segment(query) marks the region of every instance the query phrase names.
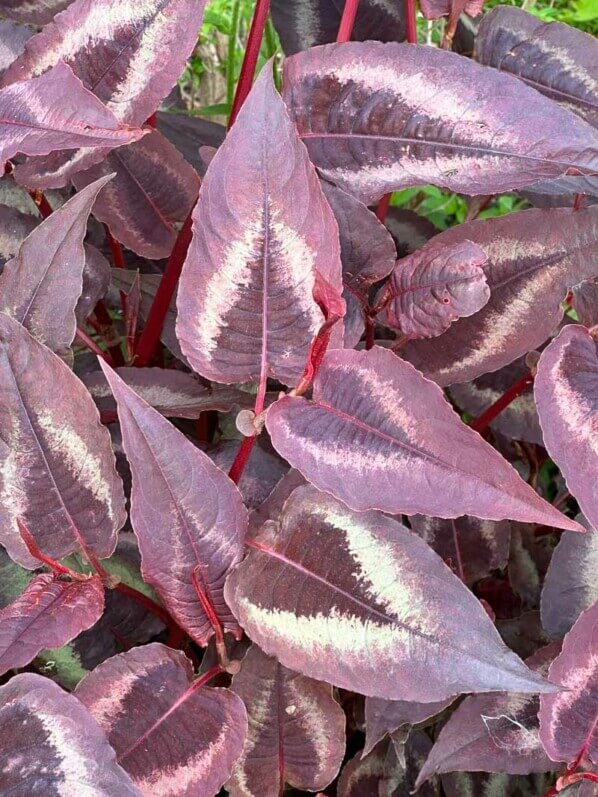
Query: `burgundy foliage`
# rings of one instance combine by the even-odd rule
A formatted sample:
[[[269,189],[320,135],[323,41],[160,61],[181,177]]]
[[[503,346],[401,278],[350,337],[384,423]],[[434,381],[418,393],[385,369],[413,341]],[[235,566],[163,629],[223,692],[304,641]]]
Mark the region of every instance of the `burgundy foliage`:
[[[596,41],[586,33],[508,5],[484,13],[482,0],[412,0],[256,0],[237,86],[228,85],[232,108],[227,127],[189,113],[176,85],[194,55],[207,0],[3,0],[0,8],[0,379],[0,797],[67,797],[280,797],[284,791],[322,797],[519,797],[594,796],[598,787],[598,126]],[[416,15],[444,19],[441,47],[417,43]],[[269,14],[283,50],[257,71],[261,44]]]

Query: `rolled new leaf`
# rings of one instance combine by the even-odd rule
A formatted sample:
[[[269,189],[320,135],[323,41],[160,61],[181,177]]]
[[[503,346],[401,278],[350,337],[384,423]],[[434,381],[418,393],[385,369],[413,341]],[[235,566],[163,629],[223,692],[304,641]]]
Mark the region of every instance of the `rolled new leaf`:
[[[21,245],[18,255],[6,264],[0,276],[0,310],[16,319],[38,340],[57,353],[64,353],[72,343],[76,332],[75,310],[83,289],[83,274],[86,262],[86,251],[83,243],[87,230],[88,217],[98,194],[113,176],[109,175],[98,180],[76,195],[54,212],[30,233]]]
[[[558,336],[546,349],[540,358],[534,388],[534,393],[546,448],[561,470],[569,489],[577,499],[583,512],[592,526],[598,528],[598,445],[598,354],[595,340],[585,327],[572,324],[564,328]]]
[[[299,790],[316,791],[323,789],[336,777],[345,753],[345,717],[343,711],[332,695],[332,688],[328,685],[305,677],[282,666],[273,658],[267,656],[254,644],[243,659],[241,670],[233,679],[232,689],[243,701],[248,711],[249,729],[243,753],[235,765],[232,776],[226,787],[231,797],[279,797],[286,783]]]
[[[518,8],[504,5],[493,9],[481,20],[475,44],[475,57],[480,63],[496,68],[514,75],[538,91],[572,111],[594,126],[598,126],[598,81],[595,67],[598,56],[598,44],[593,36],[569,25],[557,22],[544,23],[536,16]]]
[[[16,676],[0,688],[0,725],[2,729],[0,744],[0,770],[2,774],[2,789],[5,794],[39,795],[78,794],[84,793],[98,797],[144,797],[129,776],[116,762],[115,753],[98,724],[85,707],[73,696],[64,691],[55,682],[36,674],[25,673]]]
[[[128,144],[142,137],[143,131],[120,124],[114,114],[83,85],[66,64],[58,63],[54,68],[39,77],[21,81],[0,89],[0,167],[4,167],[7,160],[18,153],[29,155],[44,155],[56,150],[83,147],[91,150]]]
[[[268,409],[266,424],[276,450],[317,487],[332,494],[357,511],[376,509],[395,514],[421,514],[449,518],[466,514],[491,520],[514,519],[581,531],[582,527],[557,511],[521,479],[512,466],[475,432],[461,422],[437,386],[386,348],[375,347],[370,351],[330,351],[325,357],[315,380],[312,399],[287,396],[280,399]]]
[[[2,80],[2,86],[38,75],[60,60],[66,62],[88,90],[111,110],[119,121],[141,126],[168,94],[179,77],[196,43],[206,0],[146,0],[141,3],[123,0],[117,4],[94,0],[74,0],[68,8],[28,41],[23,53],[6,72]],[[64,186],[71,175],[102,160],[106,153],[91,153],[83,150],[76,153],[56,153],[50,157],[34,159],[17,169],[17,178],[25,184],[40,188]],[[62,104],[68,95],[64,85],[60,96]]]
[[[539,346],[549,337],[563,316],[562,304],[570,287],[598,275],[595,251],[598,244],[598,206],[574,212],[568,209],[537,210],[533,209],[501,217],[464,223],[442,233],[436,239],[439,244],[449,245],[467,240],[481,246],[489,260],[482,266],[490,289],[490,298],[487,304],[473,316],[458,319],[439,339],[410,341],[404,349],[406,358],[427,376],[443,386],[469,381],[485,373],[499,369]]]
[[[505,646],[481,604],[440,559],[417,535],[413,534],[396,521],[377,513],[355,513],[333,498],[308,486],[296,488],[285,505],[280,523],[268,522],[248,543],[248,556],[228,577],[224,596],[246,632],[268,655],[274,656],[283,664],[313,678],[367,695],[399,700],[434,702],[463,692],[512,691],[537,693],[555,689],[531,671]]]
[[[439,336],[458,318],[473,315],[487,303],[490,297],[490,291],[482,266],[487,260],[485,252],[478,246],[467,240],[448,246],[440,241],[433,240],[420,250],[397,262],[389,282],[391,300],[382,316],[383,323],[397,329],[410,338],[429,338]]]
[[[108,431],[100,423],[99,415],[87,390],[61,359],[32,337],[22,324],[0,312],[0,493],[0,540],[14,560],[28,568],[39,567],[39,562],[33,558],[19,535],[16,519],[21,517],[42,553],[57,560],[82,548],[99,558],[108,558],[115,548],[117,531],[124,524],[126,517],[122,482],[117,474]]]
[[[242,700],[227,689],[198,686],[193,683],[193,668],[190,661],[182,652],[158,643],[152,643],[112,657],[100,665],[80,682],[74,694],[96,719],[116,752],[117,761],[130,775],[141,793],[147,797],[213,797],[229,776],[234,763],[241,753],[247,732],[247,717]]]
[[[573,168],[587,175],[598,169],[598,131],[575,115],[513,78],[453,53],[422,45],[367,42],[324,45],[285,59],[283,95],[311,158],[324,177],[368,203],[395,189],[428,183],[469,195],[503,193],[546,179],[559,178]]]
[[[142,575],[152,585],[174,618],[201,645],[206,645],[214,630],[193,582],[199,585],[222,628],[240,637],[241,631],[223,597],[224,580],[230,568],[240,560],[247,526],[247,513],[238,488],[212,461],[168,421],[134,392],[108,365],[99,361],[117,402],[124,448],[132,470],[131,522],[139,543],[142,559]]]
[[[104,589],[97,575],[84,581],[63,581],[50,574],[44,573],[33,578],[19,597],[0,611],[0,675],[11,669],[26,666],[43,648],[58,648],[68,643],[81,632],[93,626],[104,610]]]
[[[271,65],[263,69],[229,134],[209,165],[194,212],[193,238],[182,272],[178,294],[177,335],[183,352],[196,372],[219,383],[238,383],[268,376],[294,387],[302,373],[312,340],[326,319],[321,305],[327,305],[326,285],[344,309],[338,229],[335,218],[324,196],[315,170],[274,85]]]
[[[553,761],[572,762],[578,758],[598,764],[598,601],[581,614],[571,630],[564,638],[562,651],[550,666],[549,675],[552,682],[562,684],[563,690],[554,695],[541,697],[539,716],[541,741],[548,755]]]

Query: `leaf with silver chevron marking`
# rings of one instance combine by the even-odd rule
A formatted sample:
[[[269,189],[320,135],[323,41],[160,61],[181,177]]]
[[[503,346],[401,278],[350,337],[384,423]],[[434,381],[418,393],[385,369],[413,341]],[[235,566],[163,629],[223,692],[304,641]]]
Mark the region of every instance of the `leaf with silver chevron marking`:
[[[526,774],[549,771],[557,768],[545,753],[538,735],[538,720],[539,698],[533,695],[496,693],[484,695],[472,695],[465,698],[443,727],[418,777],[417,787],[436,774],[457,771],[505,772],[511,774]],[[551,662],[560,651],[560,643],[551,643],[526,660],[526,664],[535,672],[546,676]]]
[[[108,431],[101,426],[98,413],[85,387],[63,362],[46,347],[34,339],[24,327],[7,315],[0,313],[0,540],[15,561],[31,570],[38,567],[40,562],[33,558],[19,535],[16,519],[21,517],[42,553],[57,560],[83,547],[99,558],[108,558],[115,548],[117,532],[126,520],[122,482],[117,474]]]
[[[598,132],[578,117],[517,80],[455,54],[423,45],[356,42],[323,46],[289,57],[284,64],[283,96],[313,162],[324,177],[368,204],[395,189],[430,183],[450,191],[471,195],[500,193],[527,186],[542,179],[558,178],[574,167],[585,174],[598,171]],[[541,140],[530,131],[542,129]]]
[[[0,76],[7,67],[20,55],[24,48],[26,42],[33,34],[33,30],[28,26],[24,25],[20,25],[8,19],[0,20]],[[2,8],[3,13],[4,15],[4,8]]]
[[[81,632],[91,627],[101,617],[104,607],[104,589],[98,576],[93,576],[84,581],[64,581],[47,572],[34,577],[20,596],[0,611],[0,673],[29,664],[43,648],[58,648],[69,642]]]
[[[181,276],[177,302],[177,334],[183,352],[196,372],[219,383],[242,382],[268,376],[294,387],[302,373],[310,345],[326,318],[318,303],[319,281],[326,282],[340,299],[342,284],[338,227],[309,159],[274,85],[271,64],[262,71],[229,134],[208,167],[194,212],[193,237]]]
[[[279,35],[284,52],[287,56],[320,44],[335,42],[342,16],[342,4],[334,0],[271,0],[272,21]],[[360,0],[351,35],[352,40],[401,41],[405,39],[406,27],[402,6],[393,0]]]
[[[447,797],[518,797],[530,794],[525,778],[510,776],[504,773],[456,772],[442,774],[441,779],[443,794]],[[543,793],[546,789],[542,788],[533,792],[534,795]]]
[[[524,357],[520,358],[496,371],[478,377],[470,382],[451,385],[449,392],[456,405],[474,418],[480,415],[493,405],[505,392],[527,374],[529,370]],[[531,384],[516,398],[490,423],[490,427],[509,439],[543,445],[543,439],[533,395],[533,388]]]
[[[432,20],[451,15],[457,11],[457,16],[462,12],[471,17],[477,17],[482,11],[485,0],[452,0],[421,0],[420,6],[422,14],[426,20]]]
[[[365,205],[332,184],[322,181],[321,185],[325,196],[335,216],[339,230],[343,279],[343,297],[346,303],[347,310],[344,320],[345,329],[344,342],[346,348],[353,348],[359,341],[364,330],[363,304],[359,301],[359,297],[367,298],[369,287],[389,275],[395,264],[397,253],[392,237],[385,227]]]
[[[240,637],[240,629],[223,598],[224,580],[230,568],[240,561],[247,524],[247,513],[238,488],[213,462],[177,429],[141,398],[108,366],[108,365],[99,361],[117,402],[124,448],[131,467],[133,479],[130,516],[142,556],[142,573],[145,581],[152,585],[173,617],[201,645],[206,645],[214,631],[194,586],[194,580],[201,586],[224,630]]]
[[[122,0],[116,4],[110,0],[75,0],[68,8],[27,42],[24,52],[6,72],[0,85],[6,85],[38,75],[61,60],[66,62],[83,83],[120,121],[132,125],[141,125],[154,112],[176,83],[196,43],[206,0]],[[75,153],[56,153],[48,158],[39,158],[26,164],[23,173],[26,184],[41,188],[64,186],[74,173],[101,161],[106,153],[95,153],[81,150]]]
[[[108,226],[113,236],[131,250],[143,257],[154,259],[166,257],[170,254],[178,233],[176,225],[184,221],[196,201],[199,188],[199,179],[195,171],[160,132],[154,130],[141,140],[127,147],[114,150],[100,163],[74,176],[73,183],[79,190],[104,175],[115,173],[113,179],[99,197],[92,214]]]
[[[561,637],[570,630],[582,611],[589,608],[598,598],[598,531],[589,526],[581,514],[577,519],[589,529],[584,535],[563,533],[552,555],[542,590],[540,608],[543,628],[553,637]]]
[[[549,677],[551,681],[562,685],[563,690],[554,695],[541,696],[539,713],[540,739],[549,757],[554,761],[572,762],[580,754],[582,760],[598,763],[598,602],[582,613],[564,639],[561,653],[550,666]]]
[[[487,303],[490,297],[490,292],[482,266],[487,260],[484,250],[467,240],[447,246],[435,238],[421,249],[396,263],[389,282],[391,301],[381,315],[382,322],[394,329],[398,329],[410,338],[430,338],[440,336],[457,318],[473,315]]]
[[[144,136],[144,131],[120,124],[114,114],[84,86],[67,65],[59,62],[54,68],[39,77],[19,82],[0,89],[0,167],[4,167],[6,161],[18,153],[29,155],[44,155],[59,149],[72,149],[83,147],[92,152],[100,148],[123,146]]]
[[[463,692],[505,690],[531,692],[553,691],[553,687],[527,669],[520,659],[505,646],[480,603],[422,539],[394,520],[376,512],[356,513],[326,494],[307,486],[296,489],[286,503],[280,523],[268,522],[248,543],[248,556],[228,577],[224,594],[237,619],[253,641],[283,664],[308,676],[370,696],[401,700],[435,702]]]
[[[534,389],[534,394],[544,438],[545,447],[562,472],[568,487],[578,501],[581,509],[593,527],[598,528],[598,423],[598,352],[595,340],[585,327],[571,324],[565,327],[543,352],[538,363]]]
[[[410,520],[411,529],[422,537],[465,583],[470,584],[489,575],[492,570],[504,568],[507,564],[511,531],[510,523],[506,520],[498,521],[482,520],[476,517],[466,516],[453,519],[445,519],[415,515]]]
[[[115,369],[119,377],[139,396],[162,415],[166,417],[196,419],[204,412],[209,411],[227,412],[235,407],[246,408],[253,407],[255,399],[253,395],[235,388],[217,386],[205,386],[194,375],[172,369],[123,367]],[[116,403],[103,371],[93,371],[82,376],[82,380],[90,392],[101,412],[116,412]]]
[[[234,767],[232,775],[226,786],[231,797],[279,797],[287,783],[294,788],[306,791],[317,791],[323,789],[336,777],[345,754],[345,714],[333,696],[329,685],[298,674],[282,666],[273,658],[267,656],[254,644],[244,657],[240,672],[234,676],[231,689],[243,700],[247,710],[249,723],[248,735],[243,752]]]
[[[142,795],[153,797],[213,797],[229,776],[235,761],[241,753],[247,732],[247,720],[243,701],[228,689],[194,685],[192,662],[180,651],[171,649],[159,643],[152,643],[115,656],[101,664],[81,681],[74,694],[96,719],[116,753],[118,763],[129,773]]]
[[[366,739],[362,755],[367,755],[385,736],[393,733],[404,726],[412,726],[424,722],[440,713],[451,704],[453,698],[433,703],[419,703],[400,700],[396,702],[374,697],[365,697],[365,727]]]
[[[520,8],[501,6],[491,10],[481,21],[475,43],[475,57],[481,63],[516,76],[538,91],[580,116],[594,126],[598,126],[598,79],[596,73],[596,64],[598,57],[598,44],[593,36],[571,26],[557,22],[546,23]]]
[[[26,327],[33,336],[58,354],[67,351],[75,337],[76,329],[75,309],[82,292],[86,254],[83,243],[87,230],[88,217],[98,194],[110,179],[110,174],[93,183],[73,197],[35,228],[22,243],[18,255],[6,264],[0,276],[0,311],[9,315]]]
[[[499,369],[539,346],[549,337],[563,316],[561,305],[570,286],[598,275],[595,251],[598,244],[598,206],[571,213],[571,209],[529,210],[505,216],[461,224],[437,236],[438,243],[447,245],[469,240],[477,244],[487,253],[488,261],[483,267],[491,293],[488,303],[473,316],[459,319],[441,336],[433,340],[410,341],[404,348],[405,357],[426,376],[442,386],[469,381],[485,373]]]
[[[3,793],[33,797],[87,794],[94,797],[144,797],[128,775],[116,762],[115,753],[98,724],[85,707],[73,696],[64,691],[55,682],[36,674],[27,673],[17,675],[0,688],[0,724],[2,731],[0,746],[0,767]]]
[[[423,514],[445,518],[458,517],[464,514],[492,520],[512,519],[545,524],[576,531],[584,530],[542,499],[521,479],[512,466],[475,432],[461,422],[438,387],[390,351],[377,346],[369,351],[337,350],[326,354],[314,383],[313,398],[284,396],[267,410],[266,425],[277,452],[317,487],[334,495],[358,511],[376,509],[395,514]]]
[[[2,5],[2,15],[7,18],[21,22],[42,26],[50,22],[56,13],[65,9],[73,0],[33,0],[3,0]]]

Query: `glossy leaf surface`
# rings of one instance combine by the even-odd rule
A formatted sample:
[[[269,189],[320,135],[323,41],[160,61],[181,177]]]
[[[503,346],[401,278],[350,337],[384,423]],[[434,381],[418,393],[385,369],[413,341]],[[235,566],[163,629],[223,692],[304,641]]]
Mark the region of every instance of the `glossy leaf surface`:
[[[97,181],[76,195],[34,229],[21,245],[18,255],[6,264],[0,276],[0,309],[24,325],[35,338],[57,353],[65,352],[72,343],[76,330],[75,310],[83,289],[83,274],[86,258],[83,241],[86,234],[88,217],[98,194],[112,177],[108,176]]]
[[[336,776],[345,753],[345,716],[339,704],[333,699],[331,687],[287,669],[253,645],[244,657],[240,673],[234,676],[232,689],[243,701],[248,711],[249,729],[243,753],[237,762],[226,788],[232,797],[277,797],[282,792],[285,782],[297,789],[315,791],[325,788]]]
[[[409,701],[391,701],[373,697],[367,697],[365,701],[365,716],[366,738],[363,755],[367,755],[387,734],[392,734],[397,730],[406,726],[412,726],[423,722],[440,713],[451,704],[452,699],[435,702],[418,703]]]
[[[337,224],[321,190],[315,171],[274,86],[270,65],[265,67],[227,137],[209,165],[194,213],[193,237],[181,277],[177,303],[177,333],[182,350],[195,370],[205,377],[224,383],[241,382],[268,375],[294,387],[303,370],[310,344],[326,318],[318,303],[324,302],[326,284],[340,301],[341,271]],[[234,190],[235,202],[229,200]]]
[[[324,177],[368,203],[377,200],[386,192],[409,186],[431,183],[441,188],[470,195],[498,193],[520,188],[540,180],[563,176],[572,166],[586,174],[596,171],[598,133],[590,125],[513,78],[481,66],[453,53],[422,45],[366,43],[330,44],[291,57],[285,61],[283,95],[312,159]],[[531,133],[541,125],[542,139]]]
[[[589,609],[582,613],[571,630],[565,637],[561,653],[553,662],[549,671],[550,680],[563,686],[564,690],[548,698],[544,696],[540,698],[540,738],[549,757],[554,761],[572,762],[581,752],[586,760],[598,763],[598,603],[594,603]]]
[[[0,769],[2,773],[2,788],[5,793],[33,797],[55,797],[85,793],[91,797],[142,797],[142,792],[135,786],[127,773],[116,764],[114,751],[96,721],[82,704],[52,681],[36,674],[18,674],[0,689],[0,724],[3,730],[0,746]]]
[[[308,486],[296,489],[285,505],[280,524],[267,523],[249,543],[247,559],[228,577],[224,595],[247,634],[268,654],[276,656],[281,663],[307,675],[370,696],[416,701],[439,701],[463,691],[487,691],[499,688],[536,692],[553,688],[529,671],[515,655],[504,646],[481,605],[423,541],[396,522],[377,513],[355,513],[335,499]],[[431,655],[441,649],[442,656]]]
[[[383,322],[393,328],[398,329],[410,338],[427,338],[439,336],[459,317],[471,316],[487,303],[490,297],[490,292],[482,266],[487,260],[485,252],[478,246],[466,240],[450,247],[434,240],[415,253],[397,262],[390,279],[390,291],[392,298],[382,317]]]
[[[266,424],[276,450],[318,488],[331,493],[356,510],[377,509],[396,514],[424,514],[448,518],[466,514],[496,520],[507,518],[550,524],[573,531],[581,528],[541,499],[483,439],[460,421],[438,387],[388,350],[376,346],[370,352],[342,351],[328,352],[316,377],[312,400],[288,396],[280,399],[268,409]]]
[[[532,14],[515,7],[502,6],[491,10],[481,21],[476,41],[475,51],[477,60],[481,63],[515,75],[532,87],[580,116],[594,126],[598,126],[598,78],[596,74],[596,64],[598,57],[598,45],[594,37],[568,25],[556,22],[545,23]]]
[[[123,487],[116,471],[108,432],[100,424],[98,413],[85,387],[62,361],[47,348],[38,342],[16,320],[0,313],[0,492],[2,496],[0,511],[2,541],[13,559],[26,567],[35,568],[39,564],[28,551],[18,532],[16,518],[21,517],[43,554],[59,559],[84,546],[99,558],[109,557],[116,544],[116,533],[125,521]]]
[[[562,316],[561,304],[569,287],[596,275],[598,267],[594,255],[598,239],[598,207],[573,213],[567,209],[531,210],[496,218],[465,223],[444,232],[437,239],[439,243],[451,244],[468,239],[479,245],[487,253],[488,261],[483,267],[491,293],[489,302],[475,315],[457,320],[440,338],[430,341],[411,341],[405,348],[406,357],[427,376],[441,385],[466,382],[490,371],[495,371],[541,345],[556,327]]]
[[[60,647],[91,626],[98,620],[104,610],[104,589],[98,576],[85,581],[63,581],[45,573],[35,577],[28,585],[22,595],[0,611],[0,674],[10,669],[25,666],[44,648],[55,648]]]
[[[246,713],[242,701],[228,689],[193,686],[193,665],[182,652],[158,643],[152,643],[108,659],[82,680],[75,692],[76,697],[84,704],[100,725],[116,753],[118,763],[128,772],[143,795],[155,797],[213,797],[227,778],[242,749],[247,729]]]
[[[223,628],[239,635],[239,627],[223,599],[224,580],[230,568],[240,560],[247,523],[247,513],[237,486],[178,430],[142,399],[107,365],[100,363],[117,401],[125,451],[132,469],[131,521],[139,542],[144,580],[152,585],[178,623],[200,644],[206,644],[213,630],[192,583],[195,577],[207,595]]]
[[[594,527],[598,527],[598,482],[595,477],[598,470],[598,355],[595,341],[585,328],[577,325],[569,325],[563,329],[556,339],[546,348],[540,359],[534,387],[534,393],[544,437],[545,446],[559,467],[571,491],[577,499],[583,512]]]

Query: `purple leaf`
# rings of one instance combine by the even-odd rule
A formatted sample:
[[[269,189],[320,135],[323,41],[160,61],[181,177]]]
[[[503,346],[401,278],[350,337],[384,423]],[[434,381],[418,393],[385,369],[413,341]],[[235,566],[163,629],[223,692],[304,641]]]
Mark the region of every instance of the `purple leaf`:
[[[549,757],[554,761],[571,762],[578,757],[598,764],[598,636],[597,632],[598,618],[598,602],[582,613],[569,633],[565,636],[561,653],[553,662],[548,673],[552,682],[561,684],[564,690],[556,694],[541,696],[539,716],[541,741]]]
[[[585,122],[513,78],[446,51],[424,45],[365,43],[330,44],[287,58],[284,68],[283,95],[312,159],[324,177],[368,204],[390,191],[409,186],[430,183],[452,191],[471,195],[500,193],[523,187],[540,180],[560,177],[573,167],[586,174],[597,170],[598,132]],[[543,130],[540,138],[532,131]]]
[[[497,628],[506,644],[522,658],[527,658],[534,654],[538,649],[550,643],[551,639],[542,628],[539,611],[528,611],[519,616],[504,620],[497,620]]]
[[[81,703],[50,680],[39,675],[27,673],[15,676],[0,689],[0,725],[3,731],[0,749],[0,770],[2,774],[2,789],[5,795],[79,795],[86,794],[101,797],[142,797],[142,793],[134,784],[127,773],[116,764],[115,753],[95,720]]]
[[[265,500],[255,509],[249,514],[249,536],[253,537],[267,520],[273,520],[278,521],[282,513],[285,502],[296,488],[305,485],[306,481],[298,471],[290,469],[280,480]]]
[[[72,149],[84,147],[93,151],[102,147],[115,147],[135,141],[144,135],[144,131],[120,124],[114,114],[87,90],[66,64],[58,63],[52,70],[38,77],[9,85],[0,90],[0,167],[4,167],[7,160],[18,153],[29,155],[44,155],[58,149]]]
[[[544,23],[536,16],[516,7],[500,6],[484,16],[480,24],[475,46],[475,56],[479,62],[515,75],[533,88],[577,114],[594,126],[598,127],[598,80],[596,76],[596,62],[598,58],[598,45],[594,37],[568,25],[556,22]]]
[[[598,483],[595,476],[598,471],[598,451],[596,444],[598,437],[598,355],[594,339],[584,327],[572,324],[565,327],[556,338],[545,350],[539,360],[534,387],[534,393],[546,448],[560,469],[570,490],[577,499],[583,512],[592,526],[598,528]]]
[[[578,317],[580,323],[588,327],[598,325],[598,279],[595,281],[585,281],[573,287],[573,305]]]
[[[56,559],[66,556],[82,546],[99,558],[108,558],[116,546],[116,532],[125,522],[123,487],[116,471],[108,431],[101,426],[96,408],[85,387],[60,359],[31,336],[24,327],[5,314],[0,314],[0,491],[0,520],[1,540],[14,560],[31,570],[40,564],[31,556],[19,535],[15,518],[21,517],[43,553]]]
[[[115,369],[118,376],[139,396],[162,415],[173,418],[198,419],[202,412],[211,411],[227,412],[235,407],[252,407],[254,403],[254,395],[234,388],[216,386],[210,387],[203,384],[193,375],[173,369],[124,367]],[[116,403],[109,385],[102,371],[95,371],[83,376],[82,380],[90,392],[100,410],[111,412],[116,410]]]
[[[425,245],[428,240],[438,234],[437,228],[426,218],[410,210],[391,206],[388,210],[385,223],[395,242],[399,258],[405,257]]]
[[[507,563],[511,530],[510,523],[506,521],[495,522],[466,516],[451,520],[415,515],[410,520],[411,528],[425,540],[464,582],[472,583],[490,574],[491,570],[504,568]]]
[[[442,711],[451,704],[453,698],[433,703],[419,703],[404,701],[390,701],[373,697],[366,697],[365,705],[366,740],[362,756],[370,753],[377,744],[388,734],[392,734],[404,726],[412,726],[424,722]]]
[[[266,655],[254,644],[243,659],[240,673],[233,677],[232,689],[243,701],[248,712],[249,728],[244,751],[234,768],[232,776],[226,787],[231,797],[279,797],[286,783],[297,789],[312,791],[323,789],[336,777],[345,753],[345,714],[333,697],[329,685],[305,677],[283,667],[274,659]]]
[[[284,461],[256,445],[239,481],[238,486],[245,504],[249,510],[255,509],[266,499],[287,471],[288,467]],[[212,460],[225,473],[229,472],[239,449],[239,442],[235,440],[222,441],[214,448],[206,451]]]
[[[331,351],[325,356],[314,383],[313,399],[285,396],[268,408],[266,424],[276,450],[318,488],[331,493],[356,510],[376,509],[395,514],[421,514],[449,518],[466,514],[494,520],[507,518],[550,525],[571,530],[581,530],[580,526],[557,511],[535,493],[491,446],[459,420],[438,387],[388,350],[376,346],[370,351]]]
[[[88,217],[98,194],[110,179],[110,175],[97,181],[76,195],[53,213],[31,232],[23,242],[17,256],[6,264],[0,276],[0,309],[24,325],[35,338],[57,353],[64,353],[71,344],[76,332],[75,310],[83,288],[83,274],[86,258],[83,241],[86,234]]]
[[[561,637],[570,630],[580,613],[598,600],[598,581],[596,577],[598,570],[598,531],[588,526],[588,532],[584,535],[563,533],[554,551],[545,577],[540,606],[543,627],[551,636]],[[584,524],[584,519],[580,515],[579,520]]]
[[[487,260],[485,252],[478,246],[466,240],[448,246],[435,239],[415,253],[397,262],[389,282],[391,300],[382,316],[382,322],[412,338],[427,338],[439,336],[459,317],[471,316],[487,303],[490,297],[490,292],[482,266]]]
[[[316,45],[335,42],[342,15],[342,4],[334,0],[272,0],[271,5],[272,19],[279,36],[284,52],[289,55]],[[360,0],[352,32],[352,39],[359,41],[373,40],[386,41],[402,41],[405,37],[405,22],[402,6],[393,0]]]
[[[4,205],[0,205],[0,263],[3,267],[5,262],[18,253],[20,247],[23,241],[29,234],[39,224],[39,219],[32,215],[23,213],[19,209]]]
[[[9,20],[2,20],[0,23],[0,75],[20,54],[23,50],[26,42],[33,34],[33,30],[27,26],[17,24]],[[4,6],[1,12],[5,13]]]
[[[100,665],[80,682],[75,691],[76,696],[96,719],[116,752],[118,762],[130,775],[141,793],[149,797],[213,797],[230,774],[234,763],[241,753],[247,730],[246,712],[241,700],[229,690],[196,685],[193,681],[193,666],[181,651],[171,649],[159,643],[153,643],[113,657]]]
[[[104,607],[104,589],[97,575],[85,581],[64,581],[47,572],[33,578],[21,596],[0,611],[0,675],[11,669],[25,666],[44,648],[58,648],[70,641],[82,631],[93,626],[102,614]]]
[[[387,742],[378,746],[364,758],[360,753],[356,755],[345,764],[340,775],[337,786],[337,797],[372,797],[372,795],[379,795],[379,786],[386,770],[386,760],[390,747]]]
[[[521,779],[511,777],[504,773],[496,773],[456,772],[442,775],[441,780],[444,796],[449,797],[475,797],[496,795],[502,797],[522,797],[527,793],[522,790]]]
[[[193,166],[198,173],[202,174],[203,166],[199,153],[200,148],[206,146],[218,148],[224,140],[226,133],[226,127],[208,120],[182,113],[159,112],[157,114],[157,128],[176,148],[183,156],[187,162]]]
[[[464,13],[471,17],[476,17],[482,12],[484,4],[484,0],[460,0],[458,3],[453,0],[421,0],[420,6],[424,18],[428,20],[434,20],[452,14],[454,7],[461,7]]]
[[[443,727],[429,756],[418,777],[418,787],[435,774],[456,771],[506,772],[512,774],[526,774],[551,770],[556,768],[544,751],[538,735],[538,718],[539,699],[532,695],[495,693],[486,695],[471,695],[462,702]],[[532,670],[546,676],[550,662],[559,651],[559,644],[553,643],[539,651],[525,662]]]
[[[461,224],[440,234],[436,241],[448,245],[470,239],[487,253],[488,261],[483,267],[491,293],[489,302],[474,316],[459,319],[440,338],[430,341],[411,341],[405,348],[406,358],[426,375],[442,386],[469,381],[485,373],[499,369],[541,345],[557,326],[563,314],[561,306],[569,287],[597,275],[598,269],[594,255],[598,238],[598,207],[572,213],[569,209],[529,210],[500,217]]]
[[[83,172],[77,174],[72,181],[79,190],[104,175],[114,173],[115,177],[101,194],[94,207],[94,216],[108,226],[114,237],[134,252],[146,258],[158,259],[169,256],[178,232],[176,224],[184,221],[196,201],[199,188],[199,178],[194,170],[177,151],[171,143],[155,130],[141,140],[127,147],[114,150],[100,163]]]
[[[378,513],[355,513],[333,498],[308,486],[296,489],[286,503],[280,523],[266,523],[255,537],[248,541],[248,556],[228,577],[224,596],[244,629],[254,642],[284,665],[317,679],[370,696],[401,700],[435,702],[466,691],[515,690],[537,693],[553,688],[531,672],[504,646],[481,604],[419,537],[397,522]]]
[[[60,60],[65,61],[88,89],[115,114],[119,121],[132,125],[141,125],[156,109],[178,79],[196,43],[206,0],[151,0],[141,3],[124,0],[115,5],[109,0],[76,0],[68,8],[28,41],[24,52],[5,73],[2,83],[6,85],[38,75]],[[22,170],[22,180],[36,187],[61,187],[71,175],[100,161],[105,153],[88,153],[83,150],[76,153],[57,153],[50,158],[31,160]]]
[[[496,402],[504,392],[530,371],[522,357],[494,372],[480,376],[471,382],[452,385],[450,389],[451,396],[459,407],[474,417],[479,416]],[[533,389],[531,383],[528,388],[508,405],[491,423],[490,427],[510,439],[543,445],[543,440],[533,395]]]
[[[111,276],[111,268],[109,263],[99,250],[88,244],[84,244],[85,256],[85,263],[82,278],[82,292],[76,305],[75,312],[77,323],[81,324],[91,313],[99,300],[105,296],[109,288]]]
[[[124,446],[133,476],[131,499],[131,521],[139,542],[144,580],[153,586],[171,614],[196,642],[204,646],[214,632],[194,586],[194,580],[201,584],[223,629],[240,636],[239,627],[223,599],[224,580],[230,568],[240,560],[247,523],[247,512],[238,489],[219,468],[178,430],[141,398],[108,366],[100,363],[117,401]]]
[[[325,196],[335,216],[339,229],[344,290],[343,295],[348,309],[344,320],[345,328],[344,347],[351,348],[358,343],[364,329],[363,305],[357,297],[367,298],[369,287],[388,276],[394,267],[396,256],[396,248],[390,234],[367,207],[353,197],[324,180],[321,185]]]
[[[2,5],[2,15],[6,17],[17,21],[41,26],[51,21],[55,14],[67,7],[73,0],[33,0],[3,0]]]
[[[178,295],[177,333],[183,352],[197,373],[220,383],[244,382],[268,375],[293,387],[300,378],[312,340],[326,319],[318,303],[322,283],[330,285],[341,304],[341,266],[337,224],[323,194],[317,176],[274,85],[271,66],[265,66],[229,134],[211,162],[204,179],[194,214],[193,238],[182,273]],[[236,195],[235,203],[230,202],[231,190]]]

